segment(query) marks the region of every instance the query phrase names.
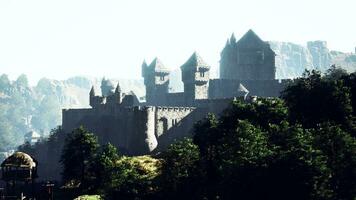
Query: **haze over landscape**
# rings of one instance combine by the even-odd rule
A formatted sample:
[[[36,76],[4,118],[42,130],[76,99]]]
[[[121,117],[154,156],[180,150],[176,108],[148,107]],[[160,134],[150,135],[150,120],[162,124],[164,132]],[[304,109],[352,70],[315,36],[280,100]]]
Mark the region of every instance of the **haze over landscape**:
[[[8,74],[12,80],[21,74],[27,74],[31,85],[35,85],[40,78],[45,77],[56,79],[66,79],[72,76],[79,75],[93,77],[105,77],[120,79],[140,79],[140,66],[144,58],[149,63],[156,55],[171,69],[179,68],[194,51],[198,51],[205,60],[217,71],[221,50],[233,31],[238,39],[251,27],[262,38],[269,41],[286,41],[306,46],[306,41],[319,40],[324,40],[328,42],[329,49],[345,52],[354,52],[356,44],[356,30],[353,17],[356,4],[354,0],[326,1],[309,1],[305,0],[295,1],[284,1],[280,0],[264,1],[255,0],[251,1],[190,1],[186,0],[173,2],[161,0],[145,1],[107,1],[103,2],[88,0],[71,1],[67,0],[58,2],[41,0],[29,1],[0,1],[0,72]]]
[[[121,199],[164,200],[249,199],[298,200],[302,199],[345,200],[356,200],[356,51],[355,0],[168,0],[64,0],[60,1],[38,0],[0,0],[0,199],[59,199],[88,200]]]

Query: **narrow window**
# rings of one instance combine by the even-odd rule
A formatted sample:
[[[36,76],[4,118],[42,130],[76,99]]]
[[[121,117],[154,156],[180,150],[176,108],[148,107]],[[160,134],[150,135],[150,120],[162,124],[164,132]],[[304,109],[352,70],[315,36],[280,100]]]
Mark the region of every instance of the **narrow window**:
[[[204,77],[204,72],[202,71],[200,71],[200,77]]]

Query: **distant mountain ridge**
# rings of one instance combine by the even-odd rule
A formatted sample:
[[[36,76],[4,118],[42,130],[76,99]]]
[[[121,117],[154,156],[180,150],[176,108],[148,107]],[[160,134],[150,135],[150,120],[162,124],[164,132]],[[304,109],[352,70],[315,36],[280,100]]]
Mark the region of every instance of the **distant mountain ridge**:
[[[302,74],[306,69],[309,70],[315,69],[324,72],[332,65],[340,66],[350,72],[356,71],[356,53],[346,53],[335,51],[329,50],[327,46],[327,42],[323,41],[313,41],[307,42],[307,46],[305,46],[288,42],[284,42],[270,41],[269,43],[272,49],[276,54],[276,75],[277,79],[282,79],[295,78],[302,75]]]
[[[92,79],[84,77],[73,77],[66,80],[56,80],[44,78],[38,81],[37,86],[29,86],[26,75],[21,75],[14,81],[9,80],[8,76],[4,74],[0,76],[0,152],[12,149],[24,142],[24,135],[29,131],[34,130],[40,133],[44,136],[48,134],[50,130],[61,124],[61,110],[65,108],[82,108],[89,107],[89,93],[90,89],[93,85],[98,88],[100,88],[101,79]],[[140,98],[145,94],[144,90],[143,81],[139,80],[127,80],[123,79],[119,82],[124,93],[132,91]],[[116,83],[118,80],[111,80]]]

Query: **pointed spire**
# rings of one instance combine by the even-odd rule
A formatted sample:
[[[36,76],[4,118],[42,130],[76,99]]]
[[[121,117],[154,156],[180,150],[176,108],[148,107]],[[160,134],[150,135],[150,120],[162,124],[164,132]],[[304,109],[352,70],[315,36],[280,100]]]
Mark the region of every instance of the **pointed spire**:
[[[201,67],[205,68],[209,68],[211,67],[207,64],[205,62],[197,52],[195,51],[192,55],[181,67],[181,68],[190,67],[194,67],[198,68]]]
[[[142,68],[148,67],[148,66],[145,59],[144,59],[142,64]]]
[[[237,45],[251,45],[252,43],[257,44],[265,44],[265,42],[251,29],[249,29],[242,37],[237,43]]]
[[[145,79],[146,74],[146,70],[148,66],[145,60],[144,60],[141,66],[141,73],[142,77],[144,77]]]
[[[161,60],[156,57],[148,67],[153,69],[158,72],[169,72],[169,69],[165,67],[161,61]]]
[[[104,76],[101,81],[101,85],[103,85],[106,81],[106,80],[105,76]]]
[[[232,44],[236,43],[236,38],[234,34],[233,32],[230,38],[230,44]]]
[[[121,93],[121,88],[119,83],[118,81],[115,91],[116,94]]]
[[[90,91],[90,96],[96,96],[95,90],[93,85]]]
[[[229,38],[228,40],[227,38],[226,45],[224,46],[229,46],[230,44]]]

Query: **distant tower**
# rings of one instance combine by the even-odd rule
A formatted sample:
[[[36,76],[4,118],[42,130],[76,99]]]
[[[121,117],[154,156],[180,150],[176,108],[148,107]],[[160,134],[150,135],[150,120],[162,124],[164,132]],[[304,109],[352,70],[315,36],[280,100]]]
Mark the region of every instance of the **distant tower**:
[[[106,97],[113,94],[115,89],[114,84],[108,79],[103,78],[101,84],[101,88],[102,96],[105,97]]]
[[[90,94],[89,97],[90,97],[89,102],[90,106],[94,108],[96,105],[97,104],[96,99],[96,94],[94,86],[92,86],[92,87],[89,94]]]
[[[104,104],[105,102],[105,97],[103,97],[96,95],[96,92],[94,86],[92,86],[92,87],[89,94],[90,94],[89,97],[89,103],[92,108],[94,108],[101,104]]]
[[[224,48],[221,53],[220,66],[220,73],[219,73],[221,78],[224,77],[224,78],[229,76],[228,74],[230,73],[230,69],[233,68],[235,63],[232,61],[236,60],[236,39],[234,33],[233,33],[230,38],[231,39],[228,39]]]
[[[142,65],[142,76],[144,79],[144,83],[146,87],[146,100],[147,104],[154,105],[165,104],[168,91],[169,81],[169,69],[164,66],[161,61],[157,58],[156,57],[148,67],[145,61],[144,61]]]
[[[122,95],[121,88],[119,82],[118,82],[116,87],[115,92],[107,97],[106,103],[113,105],[117,104],[121,104],[122,100]]]
[[[198,53],[194,52],[192,56],[186,61],[186,63],[181,66],[182,76],[182,80],[184,84],[184,92],[186,96],[187,103],[194,101],[196,99],[207,99],[208,97],[208,90],[209,74],[210,66],[205,63]]]
[[[262,40],[250,29],[237,43],[234,34],[226,44],[221,54],[220,67],[220,78],[223,79],[246,80],[274,80],[276,71],[275,66],[275,54],[268,43]]]

